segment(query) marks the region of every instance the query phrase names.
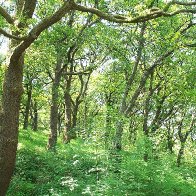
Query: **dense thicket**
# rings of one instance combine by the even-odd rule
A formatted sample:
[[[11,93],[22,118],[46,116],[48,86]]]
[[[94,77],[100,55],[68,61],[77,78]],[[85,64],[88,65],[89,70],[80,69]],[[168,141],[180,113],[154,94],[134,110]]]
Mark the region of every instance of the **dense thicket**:
[[[150,0],[142,1],[100,1],[94,0],[79,1],[69,0],[63,2],[59,0],[41,1],[18,0],[6,2],[2,1],[0,7],[0,32],[1,36],[0,74],[0,196],[6,194],[14,169],[17,147],[19,151],[14,175],[8,195],[19,191],[18,195],[63,195],[68,194],[79,195],[83,194],[98,195],[168,195],[193,195],[195,187],[195,176],[187,169],[194,170],[196,106],[196,78],[195,23],[196,3],[192,1],[156,1]],[[20,129],[21,137],[18,144],[18,133]],[[189,186],[191,190],[185,191],[184,186]],[[84,179],[87,183],[79,183]],[[19,178],[19,185],[15,183]]]

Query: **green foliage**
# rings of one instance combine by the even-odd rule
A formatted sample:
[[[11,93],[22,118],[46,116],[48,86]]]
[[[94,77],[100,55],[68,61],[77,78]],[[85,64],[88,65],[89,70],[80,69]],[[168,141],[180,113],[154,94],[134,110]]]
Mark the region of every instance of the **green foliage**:
[[[136,196],[143,195],[147,196],[156,195],[165,196],[170,195],[189,196],[193,196],[196,188],[195,184],[196,176],[196,171],[194,165],[190,163],[185,165],[181,168],[177,168],[174,163],[174,157],[170,155],[164,154],[158,159],[151,158],[148,163],[143,161],[143,150],[142,146],[145,145],[142,138],[138,141],[138,145],[131,150],[131,152],[123,151],[119,153],[111,151],[104,151],[97,140],[85,142],[79,139],[65,146],[60,143],[57,148],[58,152],[56,153],[46,151],[46,145],[47,135],[44,133],[36,133],[29,130],[25,131],[21,130],[20,136],[16,166],[13,178],[7,196],[16,195],[16,196],[37,195],[94,195],[132,195]]]

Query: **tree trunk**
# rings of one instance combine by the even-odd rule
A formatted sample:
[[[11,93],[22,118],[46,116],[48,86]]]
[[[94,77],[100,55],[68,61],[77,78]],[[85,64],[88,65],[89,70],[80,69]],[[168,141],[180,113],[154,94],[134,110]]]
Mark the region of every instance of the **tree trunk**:
[[[79,103],[76,103],[75,107],[73,109],[73,113],[72,124],[72,128],[76,127],[77,121],[77,119],[78,109],[81,102],[77,102]]]
[[[55,150],[56,145],[57,141],[57,137],[58,133],[57,134],[58,126],[58,105],[59,91],[59,87],[62,74],[61,69],[61,67],[62,59],[61,59],[59,54],[57,54],[57,62],[55,68],[55,76],[52,85],[52,97],[50,113],[50,131],[51,131],[48,142],[48,149],[53,150]]]
[[[135,122],[135,119],[130,119],[129,128],[129,141],[134,145],[136,141],[137,137],[137,126]]]
[[[133,68],[132,72],[126,79],[126,86],[124,91],[123,96],[120,107],[119,112],[120,115],[128,116],[128,114],[130,114],[139,95],[142,89],[143,88],[148,77],[148,76],[144,74],[142,78],[141,77],[140,86],[136,90],[131,98],[131,100],[127,106],[127,101],[128,95],[133,84],[138,68],[138,66],[142,56],[142,51],[144,46],[144,42],[145,42],[144,36],[146,25],[146,23],[144,22],[141,29],[139,39],[139,43],[136,56],[137,55]],[[114,148],[118,150],[121,150],[122,146],[123,125],[123,124],[122,120],[119,120],[117,123],[117,129],[115,135]]]
[[[117,150],[121,150],[122,148],[122,142],[123,128],[123,122],[122,121],[118,121],[117,123],[117,127],[115,135],[114,144],[114,149]]]
[[[50,131],[51,131],[48,142],[48,149],[52,149],[55,150],[55,148],[57,141],[57,135],[58,119],[58,89],[60,80],[56,80],[53,84],[52,89],[52,100],[50,114]]]
[[[168,122],[165,123],[167,130],[167,143],[166,150],[168,150],[172,155],[173,153],[174,139],[173,140],[174,135],[174,131],[172,131],[171,122],[171,117]]]
[[[55,150],[55,148],[57,140],[57,132],[58,116],[58,104],[57,106],[58,89],[56,89],[56,84],[53,84],[52,91],[52,103],[50,111],[51,111],[50,116],[50,131],[51,131],[48,142],[48,149],[52,149]]]
[[[184,155],[185,142],[181,142],[181,146],[179,152],[178,151],[177,162],[177,166],[180,167],[183,155]]]
[[[105,148],[108,149],[109,144],[109,140],[111,129],[111,121],[110,112],[108,108],[107,109],[106,113],[105,126],[105,131],[104,138],[105,142],[104,140],[105,146]]]
[[[65,143],[69,143],[71,139],[72,139],[76,138],[76,134],[74,131],[73,133],[71,129],[72,127],[72,114],[71,99],[69,92],[66,91],[64,95],[65,105],[65,127],[64,131],[63,140]]]
[[[37,131],[38,129],[38,115],[37,102],[38,101],[34,100],[33,113],[34,113],[33,116],[32,129],[33,131]]]
[[[22,83],[23,76],[24,54],[25,50],[29,47],[40,34],[40,33],[60,20],[65,14],[69,12],[73,5],[69,2],[64,3],[52,16],[46,18],[35,26],[33,29],[28,28],[28,23],[26,23],[28,19],[32,18],[37,1],[36,0],[26,1],[21,0],[17,2],[15,9],[16,11],[16,17],[12,17],[15,18],[22,19],[22,21],[17,21],[19,22],[17,26],[19,30],[18,32],[12,32],[14,37],[20,36],[20,30],[24,30],[26,28],[30,31],[29,34],[23,42],[19,41],[14,41],[12,40],[11,44],[14,48],[13,52],[10,59],[10,62],[6,70],[5,75],[3,87],[2,106],[2,111],[0,111],[0,137],[1,135],[0,142],[0,196],[5,196],[9,185],[14,168],[15,163],[18,138],[19,114],[21,97],[23,92]],[[16,26],[15,21],[3,8],[7,22],[13,25],[14,30]]]
[[[169,136],[168,134],[167,139],[167,147],[170,153],[173,154],[173,140],[172,136]]]
[[[0,127],[1,142],[0,143],[0,196],[4,196],[8,188],[14,168],[15,164],[16,153],[18,140],[19,115],[20,104],[21,96],[23,91],[22,84],[22,79],[24,59],[23,55],[18,59],[20,60],[11,61],[6,71],[5,76],[3,87],[3,95],[1,116]]]
[[[58,109],[58,126],[57,124],[58,128],[57,127],[58,131],[58,135],[62,134],[61,133],[62,125],[62,114],[59,110],[61,109]],[[63,112],[63,114],[64,114],[64,113]]]
[[[147,162],[149,158],[149,136],[148,132],[144,132],[145,138],[145,139],[144,143],[145,141],[144,146],[145,146],[143,158],[144,161]]]
[[[31,80],[27,86],[27,100],[25,109],[25,113],[24,120],[23,129],[27,130],[26,129],[28,128],[29,122],[29,115],[31,103],[32,93],[32,82]]]

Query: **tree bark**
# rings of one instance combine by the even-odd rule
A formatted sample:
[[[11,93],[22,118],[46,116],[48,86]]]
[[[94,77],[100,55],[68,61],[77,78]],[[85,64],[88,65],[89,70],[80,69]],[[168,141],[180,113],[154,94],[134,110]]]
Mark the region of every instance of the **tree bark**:
[[[65,143],[69,143],[72,138],[73,140],[76,136],[75,132],[72,133],[71,129],[72,127],[72,112],[71,101],[71,97],[69,93],[69,91],[66,91],[64,95],[65,105],[65,127],[64,131],[63,140]]]
[[[58,133],[60,136],[62,129],[62,123],[64,119],[64,113],[65,113],[63,108],[62,110],[62,106],[59,106],[58,109],[58,126],[57,124],[58,128]]]
[[[192,118],[189,129],[185,132],[185,134],[182,133],[184,119],[185,119],[186,112],[184,112],[184,115],[183,113],[182,118],[179,124],[178,129],[178,134],[180,141],[181,145],[180,149],[178,153],[177,160],[177,166],[180,167],[182,158],[183,158],[185,146],[187,139],[190,134],[195,126],[195,120],[196,120],[194,112],[192,115]]]
[[[179,152],[178,151],[177,162],[177,166],[180,167],[183,155],[184,155],[185,142],[181,142],[181,146]]]
[[[26,129],[28,128],[29,122],[29,115],[31,103],[32,93],[32,82],[30,79],[29,84],[27,84],[27,99],[26,103],[25,112],[24,120],[23,129],[27,130]]]
[[[104,140],[105,145],[105,149],[108,149],[109,145],[109,141],[111,132],[111,125],[112,121],[111,116],[110,105],[108,105],[107,101],[106,104],[106,108],[107,106],[106,112],[105,127],[105,131],[104,138],[105,142]]]
[[[173,138],[169,136],[167,138],[167,147],[170,153],[173,154],[173,145],[174,147],[173,142]]]
[[[168,126],[166,123],[167,133],[167,148],[172,155],[173,153],[173,152],[174,140],[173,142],[174,138],[173,140],[174,133],[171,129],[171,124],[170,120],[171,122],[171,118],[168,123]]]
[[[13,171],[15,163],[16,153],[18,140],[19,112],[21,96],[23,91],[22,84],[22,78],[24,58],[24,54],[18,59],[20,60],[11,61],[6,71],[5,76],[3,87],[3,91],[2,112],[2,119],[0,123],[0,136],[1,134],[0,148],[0,195],[3,196],[5,195],[9,185]]]
[[[73,113],[72,124],[72,130],[75,126],[76,128],[77,123],[77,119],[79,106],[81,102],[77,102],[74,107],[73,109]]]
[[[129,141],[134,145],[136,141],[137,137],[137,128],[138,130],[137,125],[135,119],[133,118],[134,119],[130,119],[129,126]]]
[[[58,94],[60,82],[61,76],[61,62],[62,64],[60,57],[59,59],[58,57],[57,62],[55,69],[55,76],[52,85],[52,97],[50,113],[50,130],[51,132],[48,141],[48,149],[53,150],[55,150],[56,145],[57,141],[57,137],[58,121],[58,102],[59,92]]]
[[[121,119],[121,122],[120,119],[117,123],[117,127],[115,135],[114,144],[114,149],[117,150],[121,150],[122,148],[122,141],[123,129],[123,125],[124,125]]]
[[[33,119],[32,124],[32,129],[33,131],[37,131],[38,129],[38,111],[37,104],[37,100],[34,100],[33,111],[33,117],[32,121]]]

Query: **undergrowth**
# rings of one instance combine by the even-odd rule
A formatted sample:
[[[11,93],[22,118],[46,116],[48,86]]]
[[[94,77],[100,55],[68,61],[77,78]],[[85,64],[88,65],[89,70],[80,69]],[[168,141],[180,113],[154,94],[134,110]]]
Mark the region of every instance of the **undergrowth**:
[[[121,195],[140,196],[194,196],[196,192],[196,167],[192,164],[186,164],[179,168],[176,167],[174,157],[166,155],[157,159],[152,159],[147,162],[143,161],[142,152],[135,148],[130,152],[125,151],[119,152],[106,151],[95,141],[91,141],[85,142],[80,139],[73,141],[69,144],[64,145],[58,142],[56,153],[52,152],[46,150],[47,138],[47,134],[38,132],[26,131],[21,130],[20,135],[16,165],[13,178],[7,196],[59,196],[67,195],[71,196],[88,195],[106,195],[117,196]]]

